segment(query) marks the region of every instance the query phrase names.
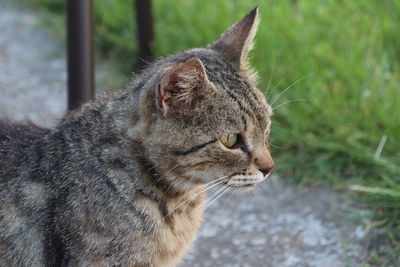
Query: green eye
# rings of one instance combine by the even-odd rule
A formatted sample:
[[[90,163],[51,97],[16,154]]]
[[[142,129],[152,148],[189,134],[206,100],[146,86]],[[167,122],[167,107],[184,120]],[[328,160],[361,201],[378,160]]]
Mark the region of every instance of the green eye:
[[[237,142],[238,138],[238,134],[225,134],[220,137],[220,141],[227,147],[230,148],[234,146]]]

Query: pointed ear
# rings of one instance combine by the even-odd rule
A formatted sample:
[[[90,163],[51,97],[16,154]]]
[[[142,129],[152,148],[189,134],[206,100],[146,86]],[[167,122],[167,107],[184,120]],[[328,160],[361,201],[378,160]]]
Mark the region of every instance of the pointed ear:
[[[241,20],[236,23],[229,28],[221,35],[220,39],[211,45],[210,44],[210,48],[217,51],[223,55],[228,60],[235,65],[242,69],[247,67],[247,60],[248,52],[252,49],[253,45],[253,40],[256,33],[260,18],[258,14],[258,7],[256,7]]]
[[[199,58],[191,58],[182,63],[179,63],[171,67],[163,76],[158,86],[158,103],[165,116],[170,111],[177,111],[181,106],[191,104],[196,100],[196,91],[206,84],[208,80],[205,69]]]

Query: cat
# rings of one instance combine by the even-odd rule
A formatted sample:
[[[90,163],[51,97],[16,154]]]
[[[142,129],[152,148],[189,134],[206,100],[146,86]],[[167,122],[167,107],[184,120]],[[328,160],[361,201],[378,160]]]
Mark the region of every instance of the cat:
[[[47,129],[31,124],[18,124],[3,120],[0,124],[0,266],[177,266],[194,240],[203,216],[206,187],[215,186],[224,191],[247,191],[267,178],[274,166],[268,144],[272,111],[263,94],[256,86],[256,72],[248,65],[248,54],[252,47],[259,20],[258,7],[226,30],[217,41],[204,48],[186,50],[155,61],[122,89],[102,96],[65,116],[55,128]]]

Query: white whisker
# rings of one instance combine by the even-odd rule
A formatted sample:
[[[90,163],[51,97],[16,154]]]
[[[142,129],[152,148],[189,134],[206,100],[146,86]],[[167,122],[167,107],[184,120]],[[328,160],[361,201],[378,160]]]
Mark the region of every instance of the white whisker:
[[[284,149],[281,147],[271,143],[270,141],[269,144],[269,145],[275,148],[280,149]]]
[[[209,201],[212,199],[227,187],[225,186],[223,186],[219,188],[208,197],[209,198],[208,202]]]
[[[225,189],[221,194],[208,203],[207,203],[206,207],[208,207],[214,202],[218,199],[228,191],[229,191],[230,187],[228,186],[227,186],[223,189]]]
[[[272,190],[271,189],[270,178],[268,177],[267,176],[266,181],[268,191]]]
[[[159,180],[161,180],[167,177],[167,175],[181,164],[182,163],[178,163],[174,166],[160,177]],[[166,192],[167,192],[172,189],[172,185],[171,185],[167,188]]]
[[[188,199],[184,201],[176,207],[170,212],[162,218],[164,219],[171,214],[177,209],[184,205],[185,203],[189,202],[195,198],[195,197],[208,190],[214,187],[219,184],[223,183],[224,181],[228,176],[224,176],[226,177],[222,177],[214,181],[207,183],[212,185],[206,187],[202,190],[194,195]],[[178,202],[187,195],[191,193],[191,191],[189,191],[176,202]],[[216,182],[213,184],[211,183]]]
[[[204,206],[207,207],[217,199],[223,194],[225,193],[227,188],[229,188],[229,186],[225,186],[220,188],[210,196],[210,200],[203,203],[197,207],[193,210],[190,212],[193,213]],[[217,197],[213,199],[214,195],[215,196],[218,195]],[[219,196],[218,194],[222,191],[223,191]]]
[[[274,85],[274,88],[270,91],[270,95],[268,96],[267,94],[266,96],[268,104],[269,102],[269,98],[273,96],[273,94],[275,91],[284,80],[285,79],[283,79],[279,81],[275,87]]]
[[[282,94],[283,94],[289,89],[298,83],[311,75],[313,73],[309,73],[311,74],[308,74],[302,77],[293,83],[284,90],[276,97],[273,100],[270,104],[272,107],[274,103],[279,99]]]
[[[224,187],[220,187],[222,188],[219,188],[208,197],[209,198],[211,198],[221,191],[221,189]],[[190,203],[190,201],[184,201],[188,203],[186,205],[183,209],[183,210],[187,210],[186,209]],[[214,184],[213,186],[206,189],[206,190],[211,188],[215,186]],[[218,184],[220,184],[219,182]]]
[[[271,83],[273,76],[274,73],[275,57],[273,57],[272,62],[272,67],[269,81],[268,86],[265,92],[265,95],[267,95],[270,88]]]
[[[161,179],[165,178],[168,174],[180,165],[182,163],[177,163],[176,165],[169,170],[163,175],[161,175],[163,176],[159,178]]]
[[[273,110],[275,110],[281,106],[282,106],[289,103],[296,102],[309,102],[312,100],[308,99],[293,99],[295,100],[290,100],[280,104],[275,107],[272,107]]]

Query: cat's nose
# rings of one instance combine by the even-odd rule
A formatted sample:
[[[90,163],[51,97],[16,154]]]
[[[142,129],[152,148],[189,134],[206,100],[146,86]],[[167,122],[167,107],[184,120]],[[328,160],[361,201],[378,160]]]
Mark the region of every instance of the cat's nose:
[[[268,149],[264,148],[265,149],[256,149],[254,152],[254,161],[253,161],[258,170],[262,172],[264,176],[269,175],[272,171],[274,167],[274,162],[270,154]]]
[[[269,167],[260,169],[258,170],[262,172],[264,177],[270,174],[272,171],[274,167],[273,165],[272,167]]]

